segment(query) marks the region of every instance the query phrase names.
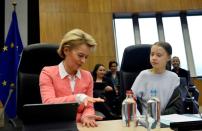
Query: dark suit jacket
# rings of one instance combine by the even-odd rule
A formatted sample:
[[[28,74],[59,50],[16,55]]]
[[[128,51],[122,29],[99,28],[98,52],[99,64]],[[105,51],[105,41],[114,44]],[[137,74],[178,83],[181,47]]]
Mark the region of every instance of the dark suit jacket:
[[[188,85],[191,81],[190,80],[190,75],[189,71],[185,70],[186,69],[179,68],[179,69],[178,73],[177,70],[173,68],[171,71],[176,73],[178,76],[179,77],[185,77]]]

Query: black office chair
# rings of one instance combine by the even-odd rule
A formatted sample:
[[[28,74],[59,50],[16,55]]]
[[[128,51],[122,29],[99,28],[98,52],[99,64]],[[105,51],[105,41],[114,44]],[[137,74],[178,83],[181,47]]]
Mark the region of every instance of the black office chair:
[[[189,95],[188,93],[187,95],[184,102],[184,109],[185,109],[184,113],[189,114],[195,114],[200,113],[199,108],[198,97],[199,99],[199,92],[195,85],[190,85],[187,87]]]
[[[150,51],[151,45],[147,44],[136,44],[138,45],[133,45],[126,48],[125,49],[123,55],[120,71],[120,85],[121,95],[122,101],[125,97],[126,90],[130,90],[133,83],[135,79],[142,70],[151,68],[152,67],[150,63]]]
[[[62,60],[57,53],[58,44],[48,44],[38,43],[36,44],[30,45],[24,48],[22,55],[18,73],[18,78],[17,97],[17,115],[21,120],[23,117],[23,105],[28,104],[42,103],[41,99],[39,87],[39,75],[41,71],[41,69],[45,66],[55,65],[58,64]]]
[[[181,94],[181,96],[183,103],[183,107],[184,105],[183,109],[184,109],[183,113],[186,114],[197,114],[199,111],[199,105],[198,100],[199,96],[199,92],[195,85],[194,85],[190,83],[189,85],[186,78],[184,77],[180,77],[180,81],[179,90]]]

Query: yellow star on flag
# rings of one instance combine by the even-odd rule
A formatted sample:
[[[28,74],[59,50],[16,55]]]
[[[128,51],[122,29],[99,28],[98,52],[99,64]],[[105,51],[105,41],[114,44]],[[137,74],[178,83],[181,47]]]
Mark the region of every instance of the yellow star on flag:
[[[8,47],[5,45],[3,48],[4,53],[6,51],[8,51]]]
[[[7,84],[8,83],[4,80],[2,83],[3,86],[6,86]]]
[[[14,87],[16,85],[12,82],[10,85],[10,87]]]
[[[14,44],[12,42],[10,45],[11,48],[14,48]]]

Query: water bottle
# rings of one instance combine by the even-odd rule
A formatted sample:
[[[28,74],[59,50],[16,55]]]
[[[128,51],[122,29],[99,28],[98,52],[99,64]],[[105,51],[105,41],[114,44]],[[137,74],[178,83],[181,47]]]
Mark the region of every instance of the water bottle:
[[[131,91],[127,91],[126,93],[126,97],[122,103],[122,117],[123,125],[127,127],[136,127],[138,124],[137,125],[136,109],[136,103],[135,99],[136,100],[134,96],[133,97],[133,92]]]
[[[146,120],[145,120],[147,124],[147,127],[148,131],[150,131],[151,127],[152,129],[155,128],[160,128],[160,101],[158,97],[156,95],[156,90],[154,89],[155,90],[151,90],[151,97],[147,102],[147,107]]]

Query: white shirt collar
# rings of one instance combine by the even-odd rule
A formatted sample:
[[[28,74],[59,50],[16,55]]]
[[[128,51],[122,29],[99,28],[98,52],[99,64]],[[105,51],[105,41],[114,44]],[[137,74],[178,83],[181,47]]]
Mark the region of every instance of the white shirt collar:
[[[70,74],[68,72],[67,73],[64,67],[63,60],[61,63],[60,61],[59,68],[59,72],[61,79],[62,79]],[[81,79],[81,75],[80,70],[78,70],[75,76],[79,78],[80,79]]]

